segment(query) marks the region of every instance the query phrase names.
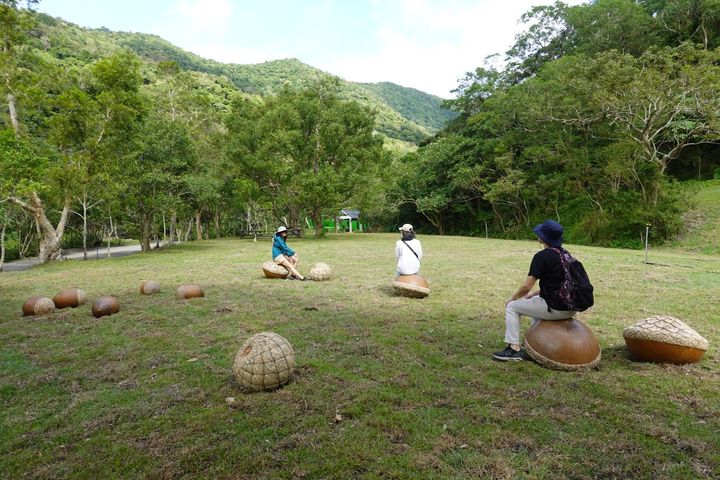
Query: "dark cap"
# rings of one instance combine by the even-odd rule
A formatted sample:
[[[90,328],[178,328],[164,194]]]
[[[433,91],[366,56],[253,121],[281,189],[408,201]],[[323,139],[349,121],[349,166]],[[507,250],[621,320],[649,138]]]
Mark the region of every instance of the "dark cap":
[[[547,220],[542,223],[537,225],[533,228],[533,232],[544,242],[551,247],[560,247],[564,241],[563,237],[564,229],[558,222],[551,220]]]

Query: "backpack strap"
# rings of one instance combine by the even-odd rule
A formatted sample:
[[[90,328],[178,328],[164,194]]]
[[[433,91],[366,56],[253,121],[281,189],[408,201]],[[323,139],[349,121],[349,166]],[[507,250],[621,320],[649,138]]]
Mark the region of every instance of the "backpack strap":
[[[403,239],[401,241],[407,246],[416,257],[419,261],[419,257],[418,255],[407,242]]]

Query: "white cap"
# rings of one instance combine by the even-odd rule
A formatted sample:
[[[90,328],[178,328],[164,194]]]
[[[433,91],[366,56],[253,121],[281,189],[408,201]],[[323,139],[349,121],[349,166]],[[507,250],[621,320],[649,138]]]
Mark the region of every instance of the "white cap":
[[[413,226],[410,224],[405,224],[398,229],[401,231],[409,231],[407,232],[413,231]]]
[[[280,233],[288,230],[285,226],[281,226],[277,229],[276,233]]]

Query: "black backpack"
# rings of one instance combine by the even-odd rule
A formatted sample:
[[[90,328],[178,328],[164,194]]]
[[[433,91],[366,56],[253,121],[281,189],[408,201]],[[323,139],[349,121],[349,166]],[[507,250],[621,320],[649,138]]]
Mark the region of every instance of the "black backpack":
[[[567,306],[570,310],[577,311],[584,311],[593,306],[594,302],[593,291],[593,287],[581,262],[571,256],[567,250],[559,248],[551,248],[560,255],[561,263],[564,271],[565,277],[558,292],[558,296]]]

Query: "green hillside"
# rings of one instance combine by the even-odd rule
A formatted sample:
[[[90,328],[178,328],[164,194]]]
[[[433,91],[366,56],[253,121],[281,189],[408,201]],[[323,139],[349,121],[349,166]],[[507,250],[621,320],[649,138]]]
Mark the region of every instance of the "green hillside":
[[[363,87],[373,92],[385,102],[407,118],[431,130],[438,130],[444,128],[447,122],[457,116],[455,112],[441,107],[443,99],[436,96],[411,88],[405,87],[389,82],[382,82],[378,83],[360,83]]]
[[[674,248],[680,248],[706,254],[720,254],[720,208],[720,180],[710,180],[701,182],[686,182],[685,187],[688,191],[693,207],[685,213],[684,218],[685,231],[667,246]]]
[[[275,93],[285,85],[301,88],[331,74],[307,65],[296,59],[282,59],[252,65],[228,64],[206,59],[186,51],[155,35],[126,32],[114,32],[107,29],[86,29],[65,21],[42,14],[36,14],[38,23],[34,41],[37,48],[69,65],[81,65],[107,55],[121,48],[131,49],[147,62],[173,61],[186,70],[226,78],[238,89],[248,94],[265,95]],[[390,83],[376,84],[359,84],[341,80],[341,98],[348,100],[354,100],[368,106],[376,112],[379,131],[392,138],[416,143],[439,130],[453,113],[440,108],[441,99],[417,90],[401,87]]]

